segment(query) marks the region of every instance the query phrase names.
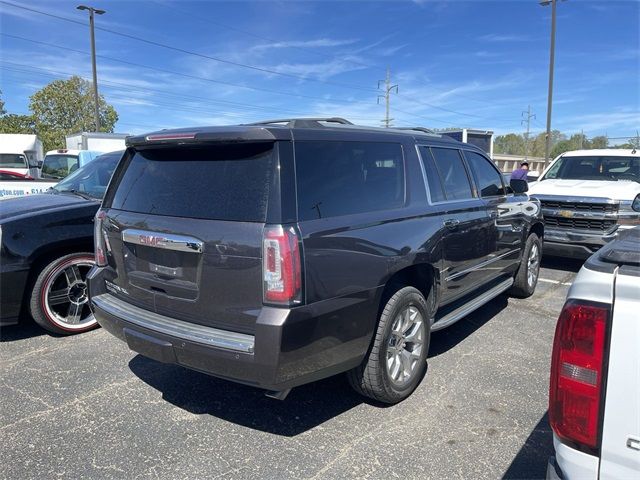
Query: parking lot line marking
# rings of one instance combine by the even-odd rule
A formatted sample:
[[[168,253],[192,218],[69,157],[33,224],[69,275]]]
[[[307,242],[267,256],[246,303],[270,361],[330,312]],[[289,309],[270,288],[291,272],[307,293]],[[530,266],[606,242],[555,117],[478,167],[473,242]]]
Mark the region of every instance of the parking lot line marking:
[[[570,282],[562,282],[555,280],[541,278],[537,279],[542,282],[555,284],[557,285],[561,285],[570,286],[573,284]]]

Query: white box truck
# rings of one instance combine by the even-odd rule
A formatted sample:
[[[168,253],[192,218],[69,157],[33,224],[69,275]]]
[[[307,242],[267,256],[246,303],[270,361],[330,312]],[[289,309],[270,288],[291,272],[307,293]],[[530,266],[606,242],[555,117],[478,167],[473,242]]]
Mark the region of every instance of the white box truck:
[[[41,140],[34,134],[0,134],[0,170],[16,173],[23,175],[28,175],[34,178],[40,178],[39,166],[43,160],[43,146]]]
[[[94,132],[80,132],[66,136],[66,148],[72,150],[91,150],[103,153],[125,149],[125,139],[129,134]]]

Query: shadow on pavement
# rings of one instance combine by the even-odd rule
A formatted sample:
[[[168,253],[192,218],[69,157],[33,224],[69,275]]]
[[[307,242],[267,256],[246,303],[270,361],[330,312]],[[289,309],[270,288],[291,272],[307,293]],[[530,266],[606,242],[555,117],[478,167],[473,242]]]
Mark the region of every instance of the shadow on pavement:
[[[22,320],[19,324],[15,325],[0,327],[0,343],[16,341],[48,334],[49,335],[55,337],[60,336],[46,331],[31,320]]]
[[[554,452],[552,436],[552,431],[549,425],[548,417],[548,413],[545,413],[533,430],[503,476],[503,479],[544,479],[546,475],[547,460]]]
[[[137,354],[129,363],[130,370],[140,379],[161,393],[164,400],[193,414],[206,414],[250,428],[282,436],[295,436],[319,425],[363,403],[368,403],[384,409],[386,405],[373,402],[355,393],[348,384],[344,375],[339,375],[293,389],[284,402],[265,397],[263,390],[216,378],[175,365],[160,363]],[[442,354],[461,342],[490,320],[508,305],[508,296],[502,295],[454,325],[432,336],[429,357]]]
[[[432,334],[428,357],[430,358],[443,354],[463,341],[488,322],[508,306],[508,295],[500,295],[491,301],[454,324],[442,330]]]
[[[550,256],[543,256],[541,264],[542,268],[553,270],[574,272],[577,273],[580,269],[584,263],[584,260],[580,260],[571,258],[560,257]]]
[[[130,370],[147,384],[161,392],[164,400],[193,414],[208,414],[226,421],[254,429],[282,436],[295,436],[319,425],[363,403],[365,399],[354,392],[348,384],[344,375],[339,375],[320,381],[294,388],[284,402],[265,397],[263,390],[219,379],[178,366],[159,363],[137,354],[129,363]]]

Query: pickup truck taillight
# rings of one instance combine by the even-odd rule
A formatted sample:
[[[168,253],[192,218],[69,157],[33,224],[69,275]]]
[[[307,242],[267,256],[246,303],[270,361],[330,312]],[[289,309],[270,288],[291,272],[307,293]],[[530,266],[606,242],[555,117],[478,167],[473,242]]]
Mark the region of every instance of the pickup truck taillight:
[[[265,303],[284,305],[292,305],[301,302],[302,280],[301,275],[301,262],[298,235],[293,227],[285,227],[278,225],[265,227],[263,239],[263,299]]]
[[[604,364],[606,340],[611,308],[607,305],[569,299],[564,306],[557,323],[553,347],[550,383],[549,414],[551,427],[559,438],[580,445],[592,450],[598,447],[600,435],[599,429],[605,376]]]
[[[97,266],[106,266],[107,264],[105,240],[103,229],[103,223],[106,216],[106,212],[100,209],[96,214],[94,221],[94,233],[95,255],[95,262]]]

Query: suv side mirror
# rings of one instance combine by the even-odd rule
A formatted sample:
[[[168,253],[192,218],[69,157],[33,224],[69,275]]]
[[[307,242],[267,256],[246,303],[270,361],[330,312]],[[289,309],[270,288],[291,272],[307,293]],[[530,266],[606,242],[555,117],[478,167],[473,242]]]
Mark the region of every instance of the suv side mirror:
[[[512,190],[513,190],[515,194],[519,194],[524,193],[528,191],[528,184],[526,180],[518,179],[511,179],[510,182],[510,186]]]

